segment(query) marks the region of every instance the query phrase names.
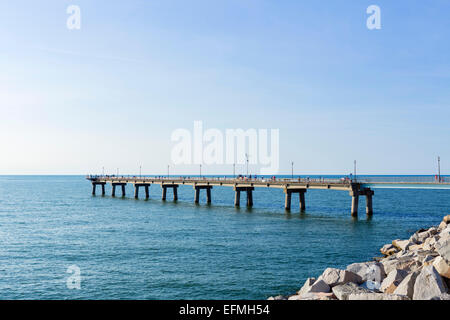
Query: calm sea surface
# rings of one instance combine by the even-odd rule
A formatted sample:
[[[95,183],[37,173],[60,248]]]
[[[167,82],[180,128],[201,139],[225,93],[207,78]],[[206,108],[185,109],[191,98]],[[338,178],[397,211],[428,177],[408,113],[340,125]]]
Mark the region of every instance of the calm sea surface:
[[[0,176],[0,299],[265,299],[272,295],[293,293],[300,288],[307,277],[317,276],[327,267],[343,268],[350,263],[366,261],[379,254],[379,247],[397,238],[405,238],[418,229],[438,224],[444,215],[450,213],[450,190],[388,189],[376,189],[374,199],[374,217],[367,221],[364,211],[365,199],[360,199],[360,218],[355,220],[350,217],[351,198],[346,191],[309,190],[306,195],[307,210],[305,214],[298,214],[298,202],[293,201],[292,213],[288,215],[284,212],[284,197],[282,190],[258,189],[254,192],[254,209],[233,207],[234,194],[231,188],[213,187],[213,205],[206,205],[204,192],[199,206],[193,203],[194,192],[191,186],[180,186],[178,203],[160,201],[161,191],[160,186],[151,186],[151,200],[134,200],[132,187],[127,186],[127,198],[91,197],[91,184],[80,176]],[[66,282],[69,276],[66,269],[74,264],[81,269],[81,290],[68,289]]]

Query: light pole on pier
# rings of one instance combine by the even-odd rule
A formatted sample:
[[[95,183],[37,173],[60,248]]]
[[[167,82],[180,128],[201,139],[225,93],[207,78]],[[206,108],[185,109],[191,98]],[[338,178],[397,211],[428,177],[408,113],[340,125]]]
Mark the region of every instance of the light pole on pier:
[[[249,160],[249,156],[246,152],[245,156],[246,158],[246,176],[248,176],[248,170]]]
[[[169,179],[170,175],[170,165],[167,165],[167,176]]]
[[[291,165],[291,179],[293,179],[294,175],[293,176],[294,168],[293,170],[294,166],[294,162],[292,160]]]
[[[119,175],[119,168],[117,168],[117,178]]]
[[[104,176],[104,167],[102,167],[102,176]]]
[[[441,178],[440,167],[440,156],[438,156],[438,179],[439,183],[441,182]]]
[[[202,173],[201,168],[202,170],[202,166],[200,163],[199,167],[200,171],[200,179],[202,177]]]
[[[356,177],[357,170],[356,172],[357,165],[357,161],[355,160],[354,160],[354,180],[356,183],[357,178]]]
[[[141,165],[139,171],[140,175],[140,179],[142,176],[142,169],[141,171],[142,167]]]
[[[236,178],[235,169],[235,163],[233,163],[233,178]]]

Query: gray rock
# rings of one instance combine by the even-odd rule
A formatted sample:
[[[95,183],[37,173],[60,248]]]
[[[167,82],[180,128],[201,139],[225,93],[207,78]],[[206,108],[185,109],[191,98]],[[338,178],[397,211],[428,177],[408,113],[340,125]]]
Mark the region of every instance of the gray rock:
[[[428,300],[434,297],[442,294],[447,292],[447,287],[445,283],[442,278],[433,266],[425,266],[417,277],[415,282],[414,289],[413,300]]]
[[[279,295],[280,296],[271,297],[267,299],[269,300],[288,300],[288,298],[284,296]]]
[[[422,265],[420,262],[416,260],[413,253],[409,253],[408,255],[397,257],[394,259],[380,261],[383,265],[385,272],[388,274],[394,270],[396,269],[400,269],[408,271],[415,271],[419,269]]]
[[[436,246],[437,251],[441,257],[450,262],[450,239],[444,240],[446,241],[441,242],[442,239],[440,239]]]
[[[318,279],[318,280],[322,280],[331,287],[332,287],[350,282],[358,283],[358,284],[363,282],[361,277],[358,275],[350,271],[337,269],[335,268],[327,268],[324,272]]]
[[[396,270],[391,271],[383,281],[380,289],[381,291],[389,293],[393,293],[397,287],[407,275],[407,271],[399,269],[394,269]]]
[[[349,283],[344,284],[336,286],[332,288],[332,291],[337,298],[337,299],[342,300],[348,300],[348,298],[350,294],[368,293],[371,291],[361,287],[354,283],[349,282]]]
[[[381,284],[380,282],[377,282],[369,280],[360,285],[361,288],[366,289],[370,291],[376,292],[380,292]]]
[[[407,251],[410,246],[413,245],[414,245],[414,243],[408,240],[396,240],[392,241],[393,246],[394,246],[400,250],[405,251]]]
[[[347,266],[346,270],[354,273],[360,276],[363,282],[370,281],[381,283],[385,279],[386,275],[383,264],[379,262],[366,262],[364,263],[355,263]]]
[[[380,250],[380,252],[384,255],[389,256],[398,252],[398,249],[391,244],[385,244]]]
[[[433,261],[433,265],[438,273],[443,277],[449,279],[450,279],[450,263],[448,263],[445,259],[440,256],[439,256]]]
[[[310,288],[314,283],[316,280],[316,278],[308,278],[305,282],[301,289],[298,291],[298,295],[302,296],[300,295],[307,293]]]
[[[405,296],[397,295],[393,294],[375,293],[371,292],[369,293],[362,293],[350,294],[348,298],[348,300],[410,300],[409,297]]]
[[[416,279],[420,272],[416,271],[409,274],[404,278],[398,286],[393,293],[398,295],[407,296],[411,299],[413,298],[414,288],[414,286]]]
[[[446,293],[442,293],[441,295],[437,296],[434,297],[429,300],[450,300],[450,294]]]
[[[304,286],[302,288],[298,293],[298,295],[302,297],[308,294],[313,293],[330,293],[331,289],[329,285],[322,280],[320,279],[315,280],[317,281],[312,281],[315,279],[311,278],[306,281]]]

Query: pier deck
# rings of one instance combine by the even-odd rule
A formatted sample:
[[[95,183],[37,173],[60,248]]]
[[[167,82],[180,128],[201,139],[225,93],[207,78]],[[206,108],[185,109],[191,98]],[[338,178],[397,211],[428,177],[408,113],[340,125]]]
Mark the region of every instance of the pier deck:
[[[180,185],[191,185],[195,191],[194,202],[199,204],[200,194],[200,190],[206,190],[208,203],[212,203],[211,192],[214,186],[232,187],[235,192],[235,206],[240,206],[240,196],[241,192],[245,192],[247,196],[247,207],[253,207],[253,191],[257,188],[270,188],[283,189],[285,196],[285,210],[290,211],[291,209],[292,194],[299,194],[299,203],[301,211],[305,211],[306,207],[305,194],[308,189],[315,189],[348,191],[352,199],[351,216],[358,216],[358,210],[359,196],[366,196],[366,214],[370,216],[373,214],[372,199],[374,192],[369,188],[358,182],[353,182],[347,179],[275,179],[221,178],[205,177],[201,178],[181,177],[144,177],[104,176],[88,176],[86,177],[93,185],[92,194],[96,195],[96,185],[102,186],[102,195],[105,195],[105,184],[111,184],[112,188],[112,196],[116,196],[116,186],[122,187],[122,196],[125,196],[125,187],[128,183],[134,185],[135,191],[135,198],[139,198],[139,189],[144,186],[147,200],[149,197],[149,187],[152,185],[160,185],[162,192],[162,200],[166,202],[167,194],[167,189],[172,189],[174,202],[178,200],[178,195],[177,190]]]

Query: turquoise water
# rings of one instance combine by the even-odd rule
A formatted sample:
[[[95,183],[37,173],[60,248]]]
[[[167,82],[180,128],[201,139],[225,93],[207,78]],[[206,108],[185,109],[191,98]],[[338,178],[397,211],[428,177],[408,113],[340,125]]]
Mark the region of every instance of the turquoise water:
[[[214,205],[206,206],[203,192],[200,205],[193,205],[194,190],[189,186],[180,186],[178,203],[160,201],[161,191],[159,186],[151,186],[151,200],[134,200],[132,187],[127,186],[127,198],[91,197],[91,184],[80,176],[0,176],[0,299],[265,299],[272,295],[292,293],[299,289],[307,277],[319,275],[326,267],[344,267],[350,263],[368,260],[377,255],[380,247],[396,238],[405,238],[419,228],[438,224],[444,215],[450,213],[450,190],[388,189],[376,189],[374,199],[374,217],[369,221],[363,212],[357,220],[350,218],[351,197],[345,191],[309,190],[306,195],[307,210],[305,214],[298,214],[298,203],[294,202],[291,215],[284,212],[284,196],[281,190],[257,189],[254,193],[254,209],[233,207],[234,194],[231,188],[215,187],[212,192]],[[67,267],[77,265],[81,272],[81,290],[67,288]],[[364,198],[359,205],[364,209]]]

